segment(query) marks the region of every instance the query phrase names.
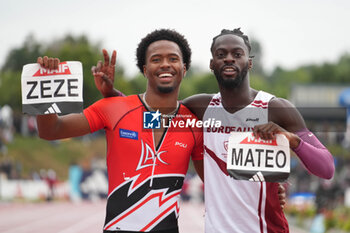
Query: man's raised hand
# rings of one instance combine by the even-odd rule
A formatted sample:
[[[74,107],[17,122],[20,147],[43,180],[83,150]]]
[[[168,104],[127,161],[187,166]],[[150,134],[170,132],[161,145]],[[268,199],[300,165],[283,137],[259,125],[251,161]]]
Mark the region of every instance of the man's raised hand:
[[[97,66],[93,66],[91,70],[94,77],[95,84],[97,88],[101,93],[104,97],[109,97],[114,96],[114,87],[113,89],[114,81],[115,70],[116,58],[116,51],[114,50],[111,57],[111,62],[110,60],[108,52],[104,49],[103,48],[104,64],[100,61],[98,61]]]
[[[39,63],[43,68],[50,69],[58,69],[58,66],[60,62],[61,61],[57,58],[50,58],[46,56],[42,57],[38,57],[37,59],[37,63]]]
[[[279,133],[285,135],[288,140],[289,140],[290,148],[295,148],[299,145],[300,141],[300,138],[295,134],[287,131],[283,128],[273,122],[269,121],[269,122],[265,124],[257,125],[254,127],[253,132],[254,136],[258,138],[259,137],[264,140],[270,140],[275,139],[275,135]]]

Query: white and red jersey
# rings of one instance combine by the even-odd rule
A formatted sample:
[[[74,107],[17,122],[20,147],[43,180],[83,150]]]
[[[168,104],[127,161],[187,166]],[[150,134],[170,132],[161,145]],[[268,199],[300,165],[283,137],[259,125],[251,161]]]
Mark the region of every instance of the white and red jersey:
[[[268,233],[289,232],[288,224],[280,205],[278,195],[278,184],[266,182],[253,182],[233,179],[229,175],[226,168],[226,161],[229,136],[231,131],[243,132],[252,131],[255,125],[268,123],[268,103],[274,96],[260,90],[252,103],[232,114],[226,111],[222,105],[220,93],[214,95],[205,112],[203,118],[204,121],[211,118],[221,122],[221,126],[204,128],[204,144],[205,152],[204,156],[205,192],[205,205],[206,209],[205,222],[205,233]]]
[[[201,129],[189,127],[182,128],[177,124],[172,124],[167,128],[159,145],[155,145],[152,129],[143,129],[143,113],[148,111],[138,96],[134,95],[126,97],[115,97],[102,99],[83,111],[89,123],[92,132],[101,129],[105,129],[107,142],[107,162],[109,189],[105,224],[104,231],[138,231],[142,232],[157,231],[165,231],[176,228],[179,209],[179,197],[191,155],[193,160],[203,160],[203,142]],[[182,121],[186,118],[197,119],[182,103],[178,108],[176,116],[172,118],[173,122]]]

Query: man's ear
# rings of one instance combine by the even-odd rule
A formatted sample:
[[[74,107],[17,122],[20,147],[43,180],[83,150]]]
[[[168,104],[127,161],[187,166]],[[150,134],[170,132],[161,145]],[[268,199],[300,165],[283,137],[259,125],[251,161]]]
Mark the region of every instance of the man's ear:
[[[252,58],[249,58],[248,61],[249,62],[248,67],[249,69],[253,68],[253,63]]]
[[[144,77],[146,77],[147,79],[146,72],[146,67],[147,66],[143,65],[143,73]]]
[[[184,75],[183,76],[185,77],[187,72],[186,65],[186,64],[183,65],[183,69]]]
[[[213,64],[213,59],[210,59],[210,62],[209,66],[210,70],[213,70],[213,66],[212,62]]]

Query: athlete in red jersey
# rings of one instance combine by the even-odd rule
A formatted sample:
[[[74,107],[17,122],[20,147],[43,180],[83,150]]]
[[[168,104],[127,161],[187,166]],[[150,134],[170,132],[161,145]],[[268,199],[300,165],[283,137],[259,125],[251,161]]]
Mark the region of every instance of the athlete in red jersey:
[[[144,232],[173,233],[178,232],[177,222],[178,206],[178,199],[191,154],[197,172],[202,177],[203,173],[201,132],[188,125],[183,126],[187,119],[193,123],[196,118],[183,106],[177,101],[180,83],[190,65],[191,51],[185,38],[177,32],[170,30],[158,30],[147,35],[138,46],[137,53],[141,54],[140,65],[145,76],[148,80],[146,92],[142,95],[123,98],[118,97],[101,100],[86,109],[83,114],[71,114],[59,117],[55,114],[41,115],[37,117],[39,137],[50,140],[78,136],[104,128],[106,133],[108,151],[107,158],[109,182],[109,192],[106,217],[105,232]],[[114,74],[115,52],[110,65],[108,61],[94,70],[94,76],[102,78],[107,73]],[[46,68],[54,68],[54,62],[46,57],[37,59]],[[168,115],[165,119],[165,125],[161,124],[152,129],[144,129],[157,122],[160,116]]]
[[[84,113],[89,122],[91,132],[104,128],[106,132],[107,144],[107,159],[109,190],[105,230],[132,230],[136,231],[161,230],[177,227],[177,220],[179,208],[178,203],[181,190],[191,154],[193,160],[202,160],[202,131],[192,127],[184,128],[179,127],[181,122],[191,122],[197,118],[185,107],[180,104],[176,112],[158,145],[154,145],[152,129],[143,129],[143,113],[149,111],[139,96],[134,95],[125,98],[115,97],[104,99],[99,101],[85,110]]]

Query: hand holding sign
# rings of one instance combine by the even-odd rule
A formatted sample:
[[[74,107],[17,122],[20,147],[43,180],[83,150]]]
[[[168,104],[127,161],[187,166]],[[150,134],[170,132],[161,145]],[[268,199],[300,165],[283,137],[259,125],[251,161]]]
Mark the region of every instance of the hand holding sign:
[[[233,178],[242,180],[257,181],[280,182],[285,180],[288,178],[290,170],[290,150],[288,140],[284,135],[280,134],[274,135],[274,139],[266,140],[259,137],[255,137],[252,132],[240,133],[242,132],[232,132],[229,139],[227,161],[227,171]]]
[[[283,134],[288,140],[291,148],[295,148],[299,145],[300,141],[300,138],[295,134],[287,131],[278,125],[273,122],[268,122],[268,123],[255,126],[253,132],[255,137],[259,137],[262,139],[266,140],[270,140],[275,139],[275,135],[278,134]]]
[[[50,58],[46,56],[45,55],[42,59],[42,57],[38,57],[37,59],[37,63],[39,63],[43,68],[52,70],[57,69],[58,69],[58,68],[60,61],[58,58],[51,58],[50,56]]]
[[[41,57],[37,60],[39,64],[28,64],[23,67],[21,82],[22,90],[22,109],[23,113],[27,113],[33,115],[51,114],[55,113],[59,114],[76,113],[81,112],[83,107],[82,87],[83,85],[82,64],[79,62],[65,62],[59,63],[59,59],[55,58]]]

